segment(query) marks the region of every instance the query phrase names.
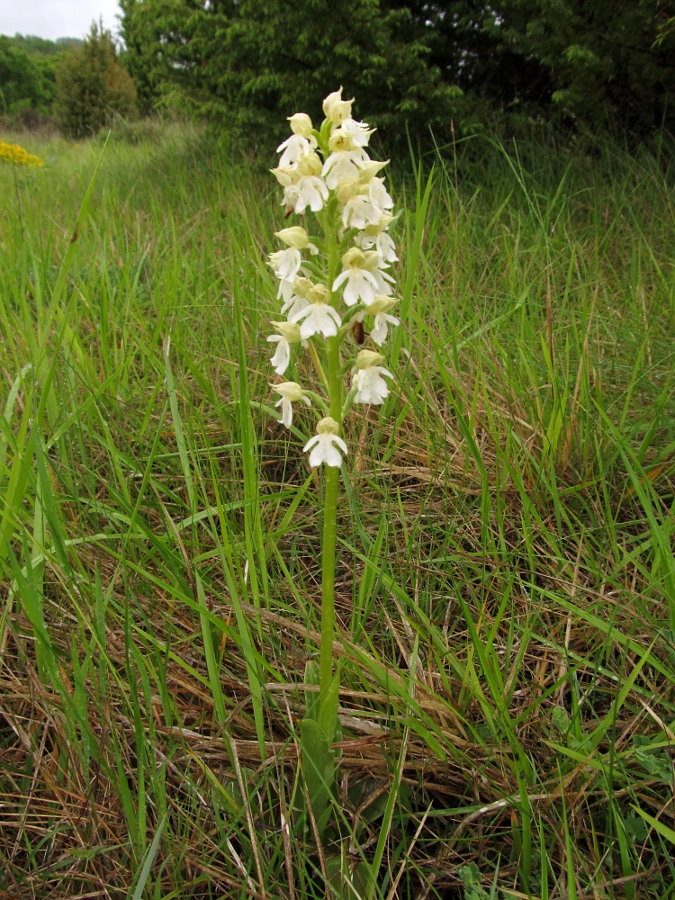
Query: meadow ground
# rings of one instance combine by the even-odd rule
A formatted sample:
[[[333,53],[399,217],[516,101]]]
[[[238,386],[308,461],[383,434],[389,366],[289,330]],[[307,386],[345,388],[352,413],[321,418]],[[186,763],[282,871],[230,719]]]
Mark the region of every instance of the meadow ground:
[[[269,320],[277,315],[276,284],[265,260],[283,220],[271,146],[264,160],[228,155],[185,126],[112,136],[88,197],[102,145],[7,135],[46,162],[41,170],[0,163],[0,565],[0,898],[65,898],[358,897],[374,864],[377,898],[523,898],[595,900],[675,897],[675,743],[675,289],[672,143],[630,152],[588,141],[561,150],[543,141],[501,147],[484,137],[395,168],[389,182],[402,216],[395,229],[402,319],[388,362],[397,382],[387,405],[353,414],[340,515],[336,655],[342,667],[340,768],[332,827],[319,853],[303,812],[295,730],[305,704],[302,672],[315,651],[319,611],[321,475],[308,470],[302,414],[289,438],[271,410]]]

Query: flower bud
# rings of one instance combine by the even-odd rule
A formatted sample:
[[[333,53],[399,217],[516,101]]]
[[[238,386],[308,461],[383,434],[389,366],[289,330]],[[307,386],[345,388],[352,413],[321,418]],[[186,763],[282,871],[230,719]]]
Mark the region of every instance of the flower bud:
[[[368,182],[389,163],[389,160],[385,161],[368,160],[361,164],[359,175],[359,179],[363,184]]]
[[[356,266],[358,268],[365,268],[366,266],[367,255],[362,250],[357,247],[351,247],[342,257],[343,269],[347,269],[352,266]]]
[[[304,395],[303,388],[298,383],[290,381],[292,382],[283,382],[279,384],[275,384],[271,385],[274,391],[278,393],[283,397],[291,402],[296,402],[302,400]]]
[[[341,102],[342,98],[341,96],[343,87],[341,86],[338,91],[332,93],[327,96],[324,100],[322,106],[324,114],[327,118],[330,118],[330,112],[332,105],[336,102]]]
[[[317,434],[330,434],[337,435],[339,428],[339,424],[330,416],[320,420],[317,425]]]
[[[378,366],[385,360],[381,353],[369,350],[361,350],[357,356],[356,361],[356,366],[360,369],[364,370],[373,366]]]
[[[299,250],[307,248],[309,244],[309,238],[305,229],[300,226],[292,226],[275,232],[275,236],[281,240],[288,246]]]
[[[377,225],[368,224],[363,231],[367,235],[372,237],[376,236],[387,229],[391,223],[395,220],[395,217],[385,213],[380,218]]]
[[[328,95],[323,102],[323,111],[325,115],[334,125],[338,126],[345,120],[351,118],[351,108],[354,100],[346,101],[342,100],[342,86],[339,90]]]
[[[305,298],[311,303],[328,303],[330,299],[330,292],[327,286],[322,284],[318,284],[312,286],[308,291]]]
[[[278,167],[270,170],[272,174],[274,174],[278,181],[284,188],[296,183],[298,179],[298,175],[296,171],[289,167]]]
[[[311,136],[313,128],[311,119],[306,113],[297,113],[288,118],[293,133],[308,139]]]
[[[285,322],[274,322],[273,320],[272,324],[279,334],[290,343],[296,343],[301,340],[300,327],[297,323]]]
[[[368,307],[368,313],[374,316],[379,314],[388,312],[398,301],[398,298],[393,297],[381,294],[375,294],[375,299]]]
[[[294,282],[293,289],[294,294],[302,298],[306,298],[309,292],[314,286],[310,280],[302,276],[298,276]]]
[[[313,151],[300,157],[296,164],[296,170],[299,175],[304,176],[318,176],[321,174],[323,166],[321,161],[317,154]]]

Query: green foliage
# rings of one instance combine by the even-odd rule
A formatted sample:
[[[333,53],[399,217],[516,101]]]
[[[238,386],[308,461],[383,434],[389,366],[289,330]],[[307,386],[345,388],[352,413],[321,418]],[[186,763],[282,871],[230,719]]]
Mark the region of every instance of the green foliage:
[[[163,85],[169,82],[172,74],[166,47],[160,44],[160,22],[164,24],[164,28],[170,33],[181,23],[183,17],[176,15],[176,5],[169,2],[158,4],[151,9],[135,0],[119,0],[119,5],[122,11],[122,32],[125,46],[120,58],[132,77],[137,90],[137,102],[141,113],[147,113],[153,108],[161,93]],[[153,12],[157,14],[158,20],[154,21]]]
[[[622,127],[645,133],[675,120],[666,100],[675,91],[675,35],[673,11],[658,0],[629,0],[617,7],[611,0],[520,0],[429,2],[418,0],[297,0],[293,3],[272,0],[121,0],[125,61],[138,84],[144,109],[160,103],[178,104],[249,140],[277,128],[280,118],[302,109],[318,116],[320,99],[342,84],[346,95],[359,97],[359,114],[375,124],[387,141],[404,136],[406,128],[424,139],[430,127],[445,137],[452,119],[460,132],[472,131],[497,118],[508,124],[527,122],[546,116],[561,121],[579,120],[591,127]]]
[[[302,108],[319,119],[322,98],[343,84],[346,96],[363,98],[358,112],[384,132],[394,136],[410,129],[446,124],[455,112],[461,92],[445,81],[438,69],[427,60],[429,51],[424,34],[412,28],[411,14],[407,8],[388,8],[372,0],[307,0],[293,4],[267,0],[253,0],[189,3],[164,0],[123,0],[122,32],[126,43],[130,69],[156,95],[205,115],[236,133],[257,136],[279,128],[280,114],[289,115]]]
[[[32,54],[22,45],[27,39],[10,38],[5,36],[0,36],[0,114],[11,116],[30,110],[43,114],[49,112],[54,98],[55,90],[55,79],[54,74],[55,58]]]
[[[50,40],[33,35],[26,35],[16,34],[13,38],[9,38],[16,47],[25,51],[30,57],[36,57],[47,58],[57,56],[61,54],[72,47],[82,46],[83,40],[79,38],[65,37],[54,40]]]
[[[521,59],[535,59],[549,77],[551,104],[591,125],[619,125],[641,133],[660,127],[664,121],[675,122],[675,115],[668,107],[668,98],[675,90],[675,32],[668,25],[668,7],[673,12],[673,4],[650,0],[633,0],[619,4],[606,0],[552,0],[506,0],[497,6],[501,25],[492,27],[493,33],[500,32],[502,41]]]
[[[62,58],[56,72],[57,93],[55,107],[58,122],[64,133],[76,139],[94,134],[118,115],[128,118],[136,115],[136,90],[129,73],[118,63],[116,49],[110,33],[93,24],[89,35],[80,48],[73,48]]]

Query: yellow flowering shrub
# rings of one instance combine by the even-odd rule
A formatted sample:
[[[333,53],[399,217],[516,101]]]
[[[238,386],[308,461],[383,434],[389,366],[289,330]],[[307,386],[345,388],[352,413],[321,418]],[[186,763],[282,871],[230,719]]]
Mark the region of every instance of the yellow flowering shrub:
[[[40,167],[44,165],[43,161],[38,157],[29,153],[19,145],[0,141],[0,160],[13,163],[18,165]]]

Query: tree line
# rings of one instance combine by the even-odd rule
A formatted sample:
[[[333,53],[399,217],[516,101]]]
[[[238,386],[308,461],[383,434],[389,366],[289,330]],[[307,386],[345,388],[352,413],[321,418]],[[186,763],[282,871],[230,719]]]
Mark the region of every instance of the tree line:
[[[675,116],[675,0],[452,0],[443,3],[418,0],[219,0],[121,0],[121,29],[126,45],[125,61],[135,80],[142,104],[175,103],[244,133],[275,126],[280,117],[301,109],[317,113],[324,94],[342,84],[347,96],[358,96],[360,113],[382,130],[397,133],[453,126],[464,133],[498,120],[515,128],[534,119],[584,123],[588,127],[626,130],[642,135],[665,126],[672,127]]]
[[[450,126],[460,135],[497,125],[515,132],[535,121],[627,132],[642,136],[675,125],[675,0],[452,0],[443,3],[418,0],[193,0],[120,0],[122,49],[119,53],[111,35],[95,26],[83,44],[69,47],[35,38],[0,38],[0,115],[28,109],[55,112],[63,130],[75,136],[96,132],[115,113],[126,115],[172,106],[209,120],[221,129],[255,142],[283,127],[283,119],[300,108],[319,118],[321,98],[342,84],[346,95],[358,97],[359,113],[389,138],[410,134],[414,139],[447,134]]]
[[[7,125],[36,125],[49,120],[55,121],[65,135],[80,138],[95,134],[116,115],[127,117],[137,115],[136,89],[127,70],[119,61],[117,47],[110,33],[94,23],[87,37],[83,40],[68,38],[52,41],[33,36],[0,36],[0,116]]]

